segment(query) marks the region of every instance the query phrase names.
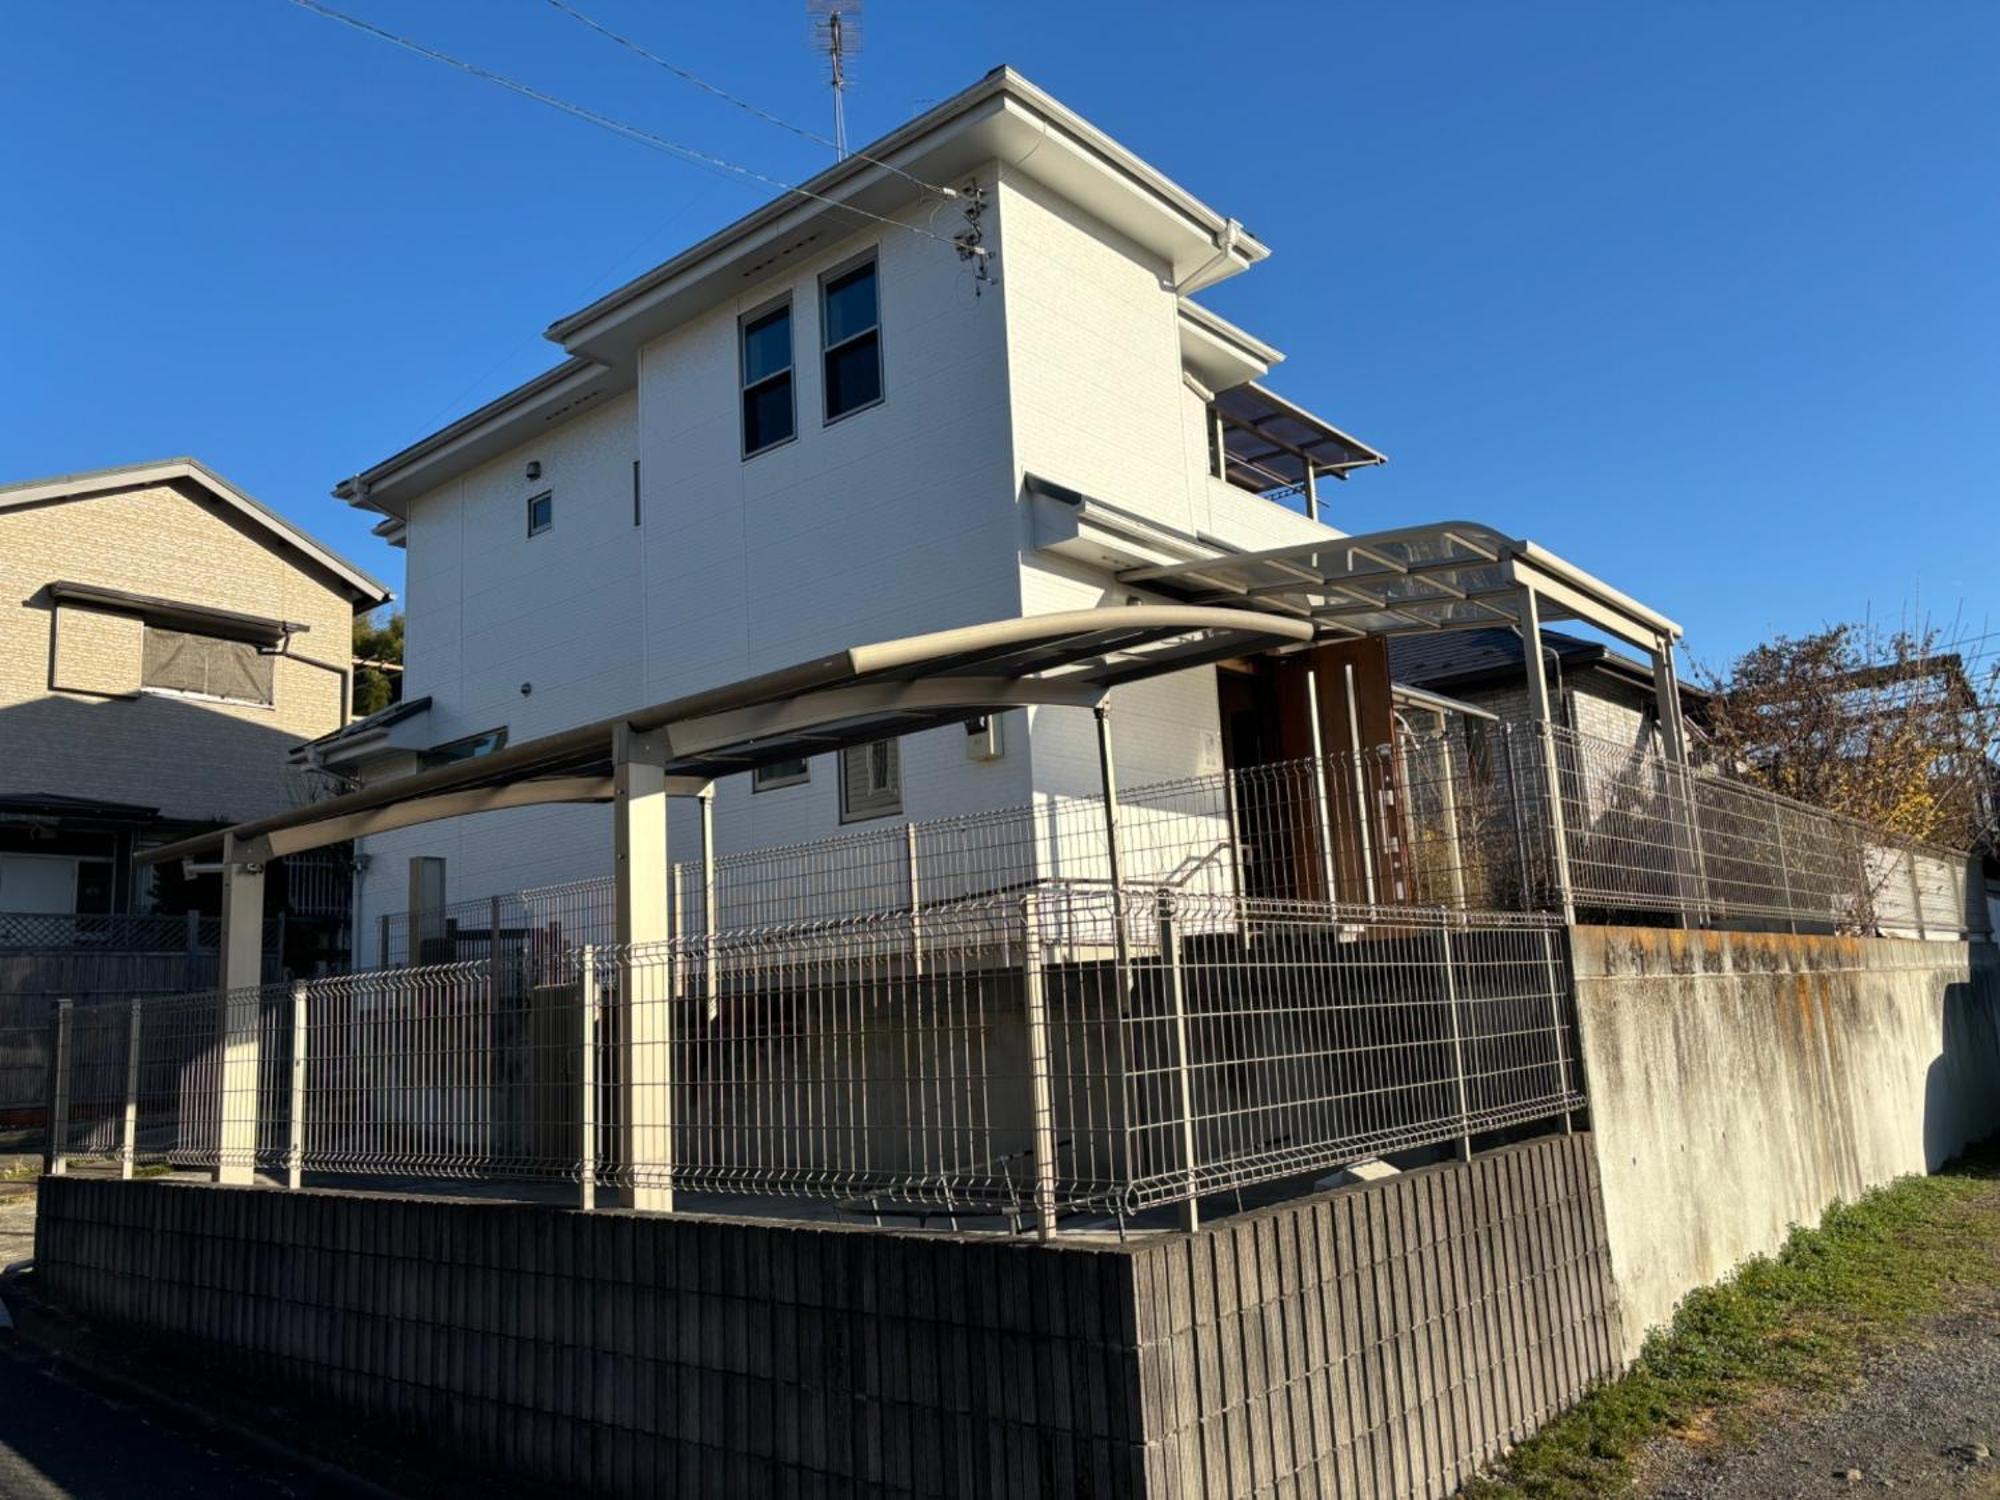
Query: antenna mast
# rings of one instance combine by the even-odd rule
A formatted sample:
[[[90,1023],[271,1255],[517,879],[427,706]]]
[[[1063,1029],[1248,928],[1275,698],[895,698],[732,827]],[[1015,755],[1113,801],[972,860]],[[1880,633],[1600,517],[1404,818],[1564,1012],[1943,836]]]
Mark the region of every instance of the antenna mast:
[[[844,110],[844,94],[847,83],[846,61],[861,51],[862,35],[861,17],[862,0],[806,0],[814,46],[828,57],[834,112],[834,137],[837,156],[843,160],[848,154]]]

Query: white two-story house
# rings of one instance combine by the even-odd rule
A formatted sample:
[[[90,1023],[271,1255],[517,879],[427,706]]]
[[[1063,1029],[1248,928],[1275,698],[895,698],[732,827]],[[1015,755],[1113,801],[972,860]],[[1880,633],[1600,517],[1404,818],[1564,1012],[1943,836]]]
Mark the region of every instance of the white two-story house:
[[[1120,570],[1332,537],[1316,514],[1318,488],[1382,456],[1261,385],[1281,354],[1198,304],[1199,292],[1265,259],[1266,245],[1011,70],[1004,69],[547,330],[566,358],[545,374],[339,484],[338,498],[381,514],[380,532],[408,550],[406,700],[303,750],[301,758],[362,782],[409,773],[856,644],[1023,614],[1120,604],[1147,596],[1114,578]],[[938,730],[726,779],[714,817],[723,852],[828,837],[878,819],[930,819],[1096,789],[1098,766],[1088,714],[1019,708],[971,729]],[[604,875],[609,815],[600,807],[542,807],[442,823],[367,839],[359,905],[362,960],[379,914]],[[1257,750],[1251,685],[1205,668],[1119,690],[1112,719],[1121,777],[1133,784],[1214,771]]]

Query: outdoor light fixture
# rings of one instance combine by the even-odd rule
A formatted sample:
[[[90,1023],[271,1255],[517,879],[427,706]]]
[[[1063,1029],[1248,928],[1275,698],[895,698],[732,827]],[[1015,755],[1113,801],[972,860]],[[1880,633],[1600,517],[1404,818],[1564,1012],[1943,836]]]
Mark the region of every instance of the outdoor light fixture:
[[[526,478],[531,481],[538,480],[542,474],[542,464],[538,461],[530,461],[526,467]]]

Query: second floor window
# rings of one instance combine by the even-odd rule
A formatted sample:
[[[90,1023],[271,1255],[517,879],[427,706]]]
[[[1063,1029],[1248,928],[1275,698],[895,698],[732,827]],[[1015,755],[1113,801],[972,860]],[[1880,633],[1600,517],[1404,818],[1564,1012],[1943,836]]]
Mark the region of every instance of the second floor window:
[[[829,277],[822,285],[822,319],[825,410],[828,423],[881,400],[883,393],[876,263],[872,261]]]
[[[141,687],[152,691],[266,706],[274,702],[273,659],[253,644],[148,625],[145,630],[141,675]]]
[[[553,522],[553,493],[545,491],[530,498],[527,504],[528,536],[532,537],[551,530]]]
[[[742,431],[745,458],[793,438],[795,431],[791,310],[789,303],[744,320],[741,327]]]

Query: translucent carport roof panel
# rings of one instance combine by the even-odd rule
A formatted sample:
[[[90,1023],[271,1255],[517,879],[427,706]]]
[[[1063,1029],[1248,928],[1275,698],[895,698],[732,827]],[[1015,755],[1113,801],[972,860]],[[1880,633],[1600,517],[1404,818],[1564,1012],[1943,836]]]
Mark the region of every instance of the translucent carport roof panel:
[[[1245,606],[1308,618],[1324,630],[1351,635],[1386,635],[1517,622],[1520,586],[1509,563],[1526,545],[1484,525],[1456,522],[1337,538],[1258,553],[1225,554],[1213,559],[1129,570],[1120,578],[1197,604]]]
[[[1213,403],[1223,425],[1222,439],[1230,482],[1257,491],[1303,483],[1308,461],[1317,472],[1344,476],[1348,470],[1385,463],[1384,455],[1254,382],[1217,393]]]

